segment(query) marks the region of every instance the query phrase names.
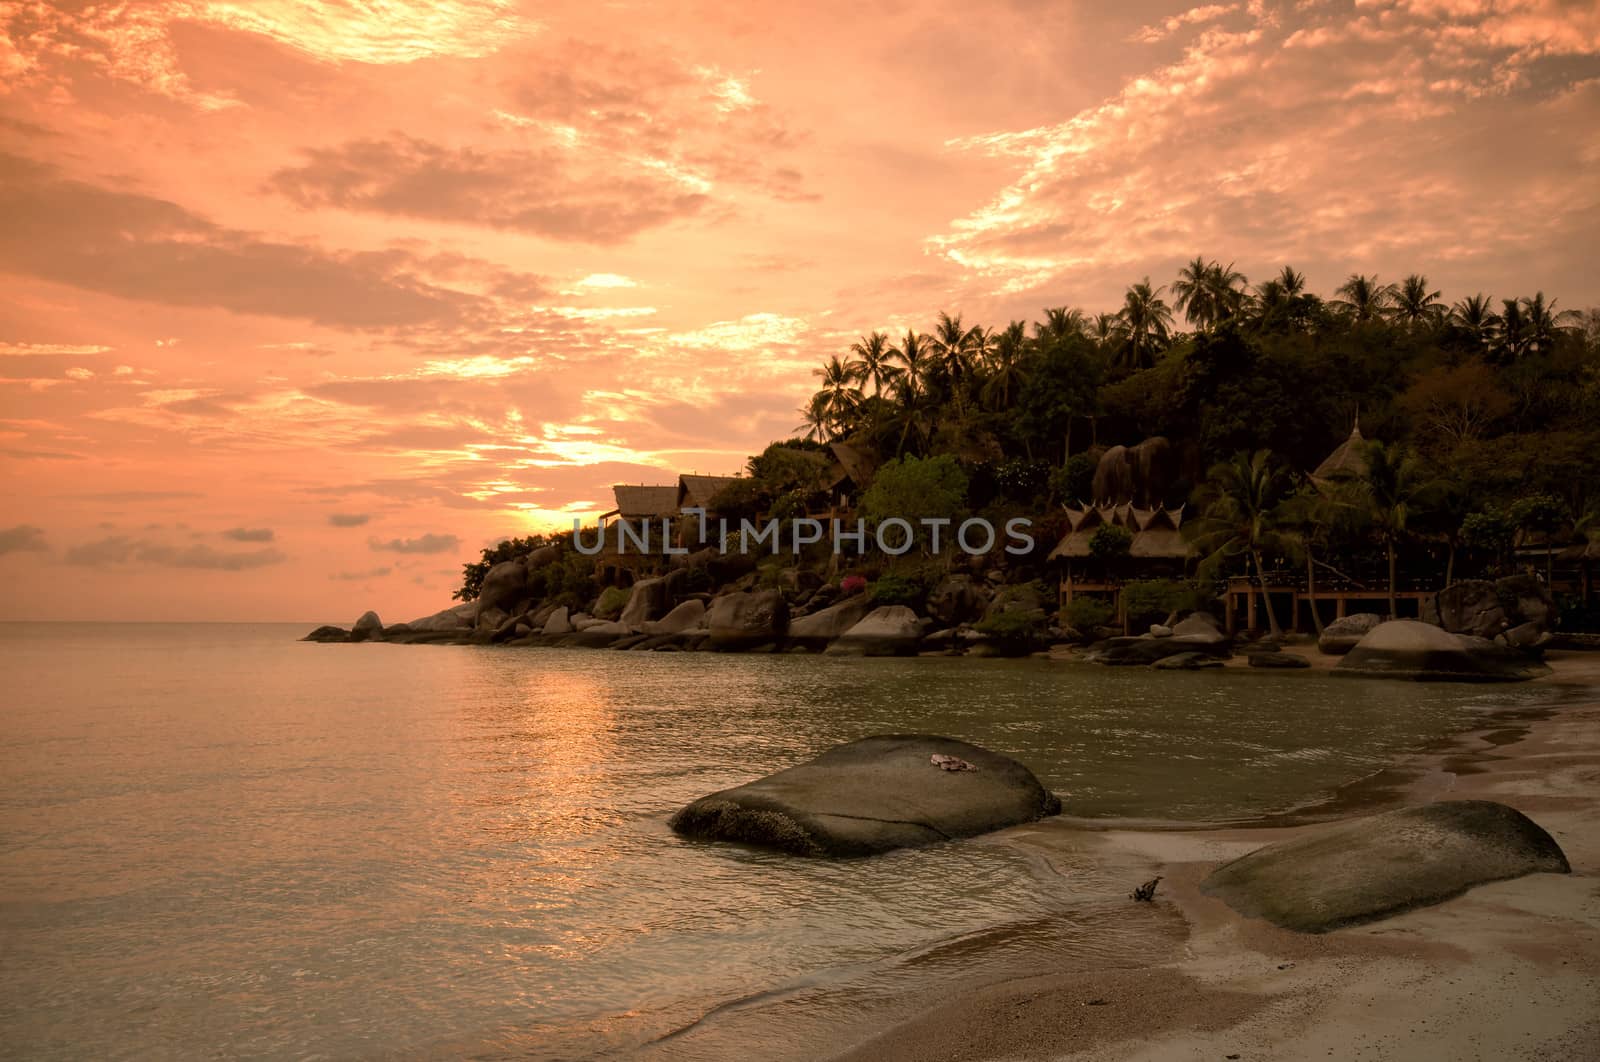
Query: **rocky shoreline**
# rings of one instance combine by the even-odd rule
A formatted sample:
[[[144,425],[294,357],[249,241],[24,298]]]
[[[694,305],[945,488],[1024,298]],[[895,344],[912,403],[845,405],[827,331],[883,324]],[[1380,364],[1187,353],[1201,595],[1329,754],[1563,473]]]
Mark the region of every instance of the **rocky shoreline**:
[[[1554,603],[1536,578],[1524,576],[1458,582],[1423,601],[1422,619],[1386,621],[1374,614],[1350,615],[1327,625],[1314,642],[1301,635],[1230,636],[1211,611],[1176,612],[1139,635],[1104,626],[1080,632],[1061,621],[1039,582],[1007,583],[1000,574],[948,573],[915,608],[890,601],[859,575],[831,581],[802,569],[782,569],[778,586],[761,586],[762,574],[707,551],[688,556],[669,572],[588,595],[541,595],[539,573],[561,563],[561,549],[552,545],[488,569],[477,598],[407,623],[385,625],[375,612],[364,613],[351,628],[320,626],[303,639],[311,642],[482,645],[672,652],[816,653],[863,656],[1067,657],[1107,665],[1193,670],[1220,666],[1242,655],[1248,667],[1275,670],[1309,668],[1328,657],[1337,675],[1431,681],[1521,681],[1547,673],[1541,662],[1545,649],[1556,642]],[[1315,655],[1283,650],[1313,645]]]

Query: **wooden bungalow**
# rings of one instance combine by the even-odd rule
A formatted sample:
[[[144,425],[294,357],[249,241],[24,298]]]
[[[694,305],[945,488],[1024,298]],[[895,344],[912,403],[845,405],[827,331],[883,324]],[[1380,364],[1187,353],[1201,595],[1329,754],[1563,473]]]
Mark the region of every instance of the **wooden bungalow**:
[[[1066,509],[1069,529],[1047,557],[1049,561],[1063,563],[1059,585],[1062,604],[1071,602],[1077,593],[1109,594],[1121,615],[1121,581],[1112,579],[1105,573],[1085,575],[1083,562],[1091,556],[1090,544],[1097,530],[1106,525],[1124,528],[1132,534],[1128,564],[1138,570],[1141,578],[1181,576],[1193,554],[1192,546],[1183,538],[1181,531],[1185,505],[1171,511],[1164,508],[1144,509],[1126,503]]]

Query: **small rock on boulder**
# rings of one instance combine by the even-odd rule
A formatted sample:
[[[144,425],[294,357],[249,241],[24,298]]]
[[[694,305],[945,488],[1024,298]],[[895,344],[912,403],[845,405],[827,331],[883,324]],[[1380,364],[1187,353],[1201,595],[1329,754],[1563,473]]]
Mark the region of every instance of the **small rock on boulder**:
[[[971,836],[1060,813],[1060,803],[1026,767],[1006,756],[955,739],[926,735],[875,736],[835,747],[808,762],[749,783],[703,797],[678,812],[669,822],[673,831],[696,838],[747,843],[805,855],[857,856]],[[970,771],[945,771],[931,759],[935,755],[953,756],[977,768]]]
[[[1383,622],[1382,616],[1371,613],[1357,613],[1336,620],[1325,627],[1318,640],[1319,651],[1328,655],[1344,655],[1354,648],[1366,634]]]
[[[1500,803],[1472,800],[1439,802],[1342,822],[1287,841],[1272,844],[1219,867],[1201,884],[1202,891],[1219,898],[1242,915],[1261,918],[1293,931],[1316,933],[1373,920],[1447,900],[1475,886],[1537,872],[1569,873],[1567,858],[1547,832],[1518,811]]]
[[[1431,624],[1412,620],[1393,620],[1379,624],[1358,643],[1331,672],[1335,674],[1427,681],[1458,681],[1471,682],[1522,681],[1548,673],[1548,668],[1510,650],[1476,639],[1471,642]]]
[[[781,593],[775,590],[732,592],[714,599],[709,612],[708,623],[710,635],[709,648],[716,651],[744,651],[775,643],[784,635],[788,616],[787,605]]]

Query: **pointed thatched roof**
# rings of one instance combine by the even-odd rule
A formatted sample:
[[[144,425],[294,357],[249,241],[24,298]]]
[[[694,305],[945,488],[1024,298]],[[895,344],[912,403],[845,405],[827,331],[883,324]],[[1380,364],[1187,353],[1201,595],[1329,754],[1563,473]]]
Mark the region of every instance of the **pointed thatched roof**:
[[[696,507],[710,511],[712,507],[712,499],[725,487],[746,477],[730,476],[715,476],[688,474],[680,475],[676,493],[675,508]]]
[[[837,441],[830,444],[830,450],[845,472],[858,489],[865,489],[870,483],[878,466],[877,458],[864,448],[848,442]]]
[[[1164,508],[1138,509],[1127,503],[1118,505],[1088,506],[1081,509],[1067,508],[1066,513],[1070,530],[1049,554],[1049,560],[1080,558],[1090,556],[1090,543],[1096,530],[1106,524],[1125,528],[1133,534],[1129,556],[1150,559],[1179,559],[1191,555],[1191,547],[1181,534],[1184,506],[1169,511]]]
[[[1323,484],[1364,477],[1367,472],[1366,441],[1362,435],[1357,420],[1348,438],[1342,443],[1312,472],[1310,477],[1314,483]]]
[[[656,485],[627,485],[619,484],[612,487],[616,506],[614,514],[626,519],[670,517],[678,514],[678,484]]]

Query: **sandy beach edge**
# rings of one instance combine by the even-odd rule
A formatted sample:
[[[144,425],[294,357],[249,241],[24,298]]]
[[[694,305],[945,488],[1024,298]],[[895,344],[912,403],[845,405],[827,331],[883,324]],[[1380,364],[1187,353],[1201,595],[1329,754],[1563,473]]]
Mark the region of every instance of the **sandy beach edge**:
[[[1222,1059],[1519,1059],[1600,1060],[1600,653],[1552,653],[1553,674],[1539,682],[1569,691],[1558,709],[1508,721],[1500,719],[1396,763],[1386,782],[1363,795],[1364,812],[1443,799],[1490,799],[1514,806],[1541,824],[1561,844],[1573,868],[1571,875],[1540,874],[1479,887],[1445,903],[1318,936],[1297,934],[1239,916],[1198,889],[1212,867],[1268,843],[1317,828],[1312,824],[1189,831],[1108,828],[1086,833],[1070,820],[1020,828],[1017,843],[1039,847],[1096,845],[1096,856],[1132,882],[1163,875],[1154,905],[1129,903],[1127,917],[1165,917],[1179,937],[1171,961],[1141,968],[1028,974],[952,988],[913,1016],[831,1055],[839,1061],[1036,1059],[1157,1060]]]

